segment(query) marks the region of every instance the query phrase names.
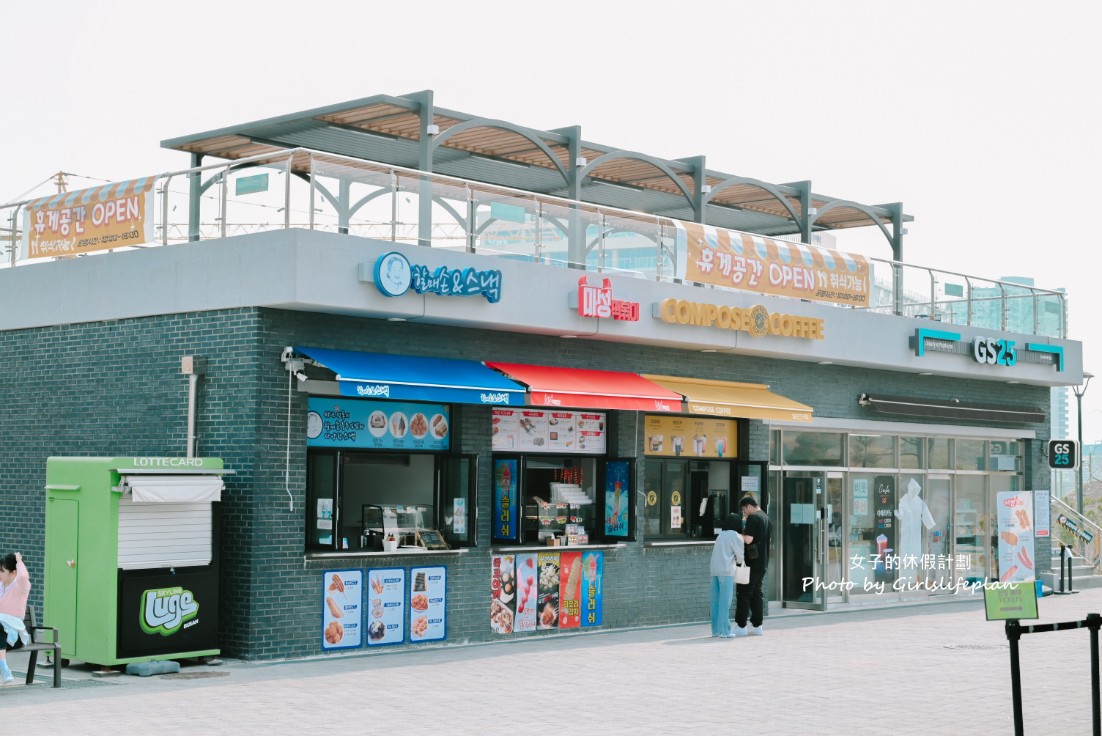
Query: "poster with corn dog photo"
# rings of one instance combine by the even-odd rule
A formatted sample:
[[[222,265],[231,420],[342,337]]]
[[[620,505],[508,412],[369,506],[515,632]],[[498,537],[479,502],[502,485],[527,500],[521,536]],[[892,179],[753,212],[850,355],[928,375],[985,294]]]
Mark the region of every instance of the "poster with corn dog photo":
[[[997,493],[998,561],[999,582],[1022,582],[1036,580],[1034,558],[1034,530],[1032,492],[1028,491]]]
[[[323,601],[322,614],[322,650],[329,650],[358,647],[362,645],[361,616],[363,591],[361,570],[346,569],[342,570],[327,570],[322,573],[322,595]]]

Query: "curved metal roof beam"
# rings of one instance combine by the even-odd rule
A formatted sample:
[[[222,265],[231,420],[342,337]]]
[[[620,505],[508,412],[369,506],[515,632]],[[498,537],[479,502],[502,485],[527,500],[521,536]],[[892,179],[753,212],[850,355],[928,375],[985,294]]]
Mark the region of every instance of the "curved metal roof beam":
[[[558,159],[540,137],[532,135],[525,129],[502,120],[482,119],[473,119],[455,125],[433,137],[430,149],[434,150],[439,147],[451,137],[465,131],[481,127],[496,128],[517,134],[528,140],[540,149],[559,172],[564,182],[568,182],[568,175],[566,170]]]
[[[809,218],[809,223],[812,224],[826,213],[835,209],[851,209],[856,210],[868,216],[872,221],[880,230],[887,240],[890,246],[893,241],[893,236],[885,227],[881,220],[883,215],[879,214],[870,207],[848,200],[835,200],[819,208],[817,213]]]
[[[788,212],[792,221],[798,224],[800,220],[800,215],[777,186],[757,179],[745,177],[731,177],[712,187],[712,191],[704,196],[704,204],[708,204],[719,193],[725,189],[738,185],[749,185],[764,190],[776,199]]]
[[[654,166],[672,181],[682,193],[688,205],[693,207],[693,194],[686,188],[684,184],[674,171],[662,160],[648,155],[623,151],[614,151],[599,156],[579,171],[579,181],[589,177],[592,171],[607,162],[618,159],[634,159]]]

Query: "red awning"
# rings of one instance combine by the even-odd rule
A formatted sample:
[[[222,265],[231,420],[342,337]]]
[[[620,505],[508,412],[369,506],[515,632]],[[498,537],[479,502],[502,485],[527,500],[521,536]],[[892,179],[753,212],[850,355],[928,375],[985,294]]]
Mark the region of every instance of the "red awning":
[[[502,372],[511,378],[528,386],[529,403],[534,406],[566,407],[666,412],[679,412],[682,408],[682,396],[634,373],[493,362],[486,362],[486,365]]]

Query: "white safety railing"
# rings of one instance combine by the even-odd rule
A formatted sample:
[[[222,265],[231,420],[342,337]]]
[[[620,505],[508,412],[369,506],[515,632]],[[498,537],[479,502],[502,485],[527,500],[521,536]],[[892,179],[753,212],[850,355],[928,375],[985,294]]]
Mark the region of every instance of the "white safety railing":
[[[153,240],[112,250],[192,242],[287,228],[304,228],[541,263],[545,265],[656,280],[676,280],[678,233],[683,224],[666,217],[628,211],[303,149],[293,149],[246,159],[165,173],[152,178]],[[1062,338],[1067,336],[1064,293],[869,257],[871,275],[869,305],[837,306],[998,330]],[[27,210],[37,199],[0,206],[0,263],[13,267],[34,261],[21,252]],[[62,252],[49,258],[73,257]]]

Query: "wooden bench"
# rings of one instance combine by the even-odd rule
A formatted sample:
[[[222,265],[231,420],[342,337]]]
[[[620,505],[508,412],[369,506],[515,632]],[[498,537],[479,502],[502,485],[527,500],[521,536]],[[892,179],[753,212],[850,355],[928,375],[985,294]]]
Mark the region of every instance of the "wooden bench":
[[[26,680],[27,685],[33,684],[37,663],[37,658],[40,651],[52,652],[53,666],[53,687],[60,688],[61,684],[61,646],[58,640],[58,630],[54,627],[38,626],[34,606],[28,605],[24,620],[24,624],[31,637],[31,643],[10,652],[29,652]],[[51,641],[43,641],[43,632],[52,632]]]

